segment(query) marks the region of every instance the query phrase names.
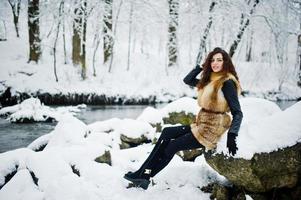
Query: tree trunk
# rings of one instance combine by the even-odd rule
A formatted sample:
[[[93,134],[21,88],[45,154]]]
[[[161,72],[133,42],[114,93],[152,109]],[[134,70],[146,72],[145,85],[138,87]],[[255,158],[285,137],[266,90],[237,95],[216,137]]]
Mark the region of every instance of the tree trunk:
[[[83,29],[82,36],[82,46],[80,60],[81,61],[82,73],[81,72],[82,79],[86,79],[86,67],[87,69],[86,62],[86,38],[87,20],[87,0],[83,0],[82,9],[84,14],[83,18],[83,22],[82,27],[83,25],[82,31]]]
[[[104,20],[103,35],[104,33],[103,40],[103,45],[104,59],[104,63],[107,63],[111,58],[113,47],[112,27],[112,8],[113,0],[105,0],[104,11]]]
[[[12,0],[8,0],[9,3],[12,9],[13,16],[13,20],[15,27],[16,34],[19,39],[19,24],[18,20],[19,18],[20,8],[21,0],[14,1]]]
[[[113,30],[113,36],[115,37],[117,29],[117,24],[119,17],[120,12],[122,4],[123,4],[123,0],[120,1],[120,2],[117,10],[115,22]],[[114,56],[114,47],[115,41],[113,38],[112,43],[112,52],[109,66],[109,70],[107,71],[111,72],[113,62]]]
[[[301,86],[301,15],[299,12],[299,17],[300,21],[299,19],[300,24],[299,25],[299,34],[297,38],[298,39],[297,44],[298,42],[297,53],[297,65],[299,69],[298,68],[298,73],[299,81],[298,79],[297,84],[300,88]],[[301,7],[301,2],[297,5],[299,5],[299,10]]]
[[[63,33],[62,31],[63,43],[64,59],[64,64],[67,64],[67,59],[66,44],[65,29],[65,11],[64,0],[62,2],[62,11],[61,9],[62,13],[62,29]]]
[[[252,29],[250,33],[249,42],[247,43],[246,52],[246,61],[249,62],[252,60],[252,50],[253,36],[253,31]]]
[[[83,14],[81,9],[76,5],[74,12],[75,17],[73,21],[73,28],[72,45],[72,61],[74,66],[78,66],[80,62],[81,43],[81,32],[82,20],[82,16]],[[75,3],[78,4],[78,3],[79,2]]]
[[[130,14],[129,19],[129,27],[128,42],[128,57],[127,66],[127,70],[128,72],[130,68],[130,64],[131,48],[131,43],[132,29],[132,25],[133,9],[133,3],[131,2]]]
[[[41,54],[40,39],[39,20],[39,0],[28,0],[28,23],[29,43],[29,62],[31,61],[35,61],[36,63],[39,61]]]
[[[298,86],[301,87],[301,34],[299,34],[298,37],[298,59],[299,71],[299,75]]]
[[[174,66],[177,62],[178,53],[177,48],[177,36],[178,18],[179,4],[179,0],[168,0],[169,8],[169,18],[168,37],[168,45],[167,43],[168,51],[168,67]]]
[[[210,14],[208,23],[207,24],[206,29],[205,29],[203,34],[200,40],[200,44],[198,53],[196,63],[196,65],[200,63],[202,59],[202,55],[203,56],[206,45],[206,41],[211,27],[213,21],[212,18],[212,14],[215,4],[216,6],[216,2],[217,1],[213,0],[212,1],[209,8],[209,14]]]
[[[242,38],[244,33],[250,22],[250,17],[254,12],[255,9],[259,2],[259,0],[254,0],[254,3],[249,13],[249,17],[245,20],[243,19],[245,18],[243,14],[242,15],[242,20],[240,25],[238,34],[237,34],[236,38],[233,42],[230,48],[229,53],[230,57],[234,57],[233,56]],[[248,4],[250,2],[249,0]]]
[[[56,65],[56,50],[57,42],[59,34],[60,25],[62,20],[63,11],[64,7],[64,0],[63,0],[60,2],[59,11],[59,18],[57,23],[56,34],[54,42],[53,49],[54,65],[54,73],[56,81],[57,83],[58,81],[58,79]]]
[[[85,50],[86,44],[86,36],[87,16],[87,0],[79,0],[81,1],[76,3],[76,7],[74,11],[75,17],[73,21],[73,33],[72,42],[73,46],[72,53],[72,57],[73,65],[76,66],[80,65],[81,69],[81,75],[82,79],[86,79],[86,48]]]

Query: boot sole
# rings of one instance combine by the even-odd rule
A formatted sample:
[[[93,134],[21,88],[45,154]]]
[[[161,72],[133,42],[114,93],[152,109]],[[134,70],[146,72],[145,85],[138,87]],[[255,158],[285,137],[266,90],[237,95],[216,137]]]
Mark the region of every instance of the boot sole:
[[[147,189],[150,183],[150,181],[146,179],[133,179],[125,175],[124,178],[127,180],[132,182],[136,187],[140,187],[144,189],[145,190]]]

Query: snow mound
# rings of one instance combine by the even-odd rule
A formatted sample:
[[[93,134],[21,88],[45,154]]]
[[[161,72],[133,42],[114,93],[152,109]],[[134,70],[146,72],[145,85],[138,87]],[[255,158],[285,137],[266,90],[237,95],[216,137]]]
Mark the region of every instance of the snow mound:
[[[300,122],[301,114],[301,101],[300,101],[283,111],[278,111],[276,107],[273,108],[272,104],[268,103],[264,101],[260,101],[252,99],[249,100],[244,103],[248,108],[245,113],[244,109],[243,112],[246,116],[246,120],[244,116],[237,140],[238,151],[235,157],[241,157],[247,159],[251,159],[255,153],[270,152],[283,148],[290,146],[292,146],[301,141],[301,126]],[[217,152],[222,152],[227,153],[226,144],[226,140],[227,134],[224,134],[221,140],[218,144]],[[257,119],[251,115],[252,113],[257,116]],[[259,111],[257,115],[255,111]],[[247,106],[247,102],[250,104]]]
[[[0,116],[9,116],[8,119],[12,122],[45,122],[60,121],[66,115],[76,115],[76,113],[80,112],[80,109],[84,109],[87,106],[82,104],[77,106],[60,107],[56,109],[43,105],[39,99],[37,98],[30,98],[25,100],[21,103],[13,106],[7,107],[0,109]]]

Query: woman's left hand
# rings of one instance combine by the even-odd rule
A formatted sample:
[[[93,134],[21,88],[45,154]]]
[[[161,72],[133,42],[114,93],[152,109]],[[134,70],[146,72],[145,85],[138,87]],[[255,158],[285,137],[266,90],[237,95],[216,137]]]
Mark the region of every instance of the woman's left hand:
[[[237,135],[233,133],[231,133],[229,132],[227,136],[227,145],[230,155],[232,154],[234,156],[236,153],[238,149],[237,146],[236,141],[236,137]]]

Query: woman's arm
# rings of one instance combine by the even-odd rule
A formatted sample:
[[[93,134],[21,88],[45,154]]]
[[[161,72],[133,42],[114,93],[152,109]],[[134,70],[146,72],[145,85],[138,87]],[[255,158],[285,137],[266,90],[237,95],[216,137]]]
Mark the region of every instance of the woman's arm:
[[[224,96],[230,108],[231,113],[233,117],[231,125],[228,132],[236,135],[237,136],[239,131],[243,116],[238,98],[236,85],[235,84],[233,80],[229,80],[225,81],[223,86],[222,89]]]
[[[191,86],[195,87],[199,81],[200,80],[195,77],[202,71],[202,67],[201,69],[200,65],[197,65],[194,69],[187,74],[183,80],[184,82],[185,83]]]
[[[238,98],[236,85],[235,84],[233,80],[228,80],[226,81],[225,81],[223,86],[222,89],[224,96],[230,108],[231,113],[233,117],[231,125],[228,131],[227,138],[227,146],[230,154],[235,155],[238,149],[237,147],[236,140],[243,116],[243,114],[241,110],[240,105]]]

